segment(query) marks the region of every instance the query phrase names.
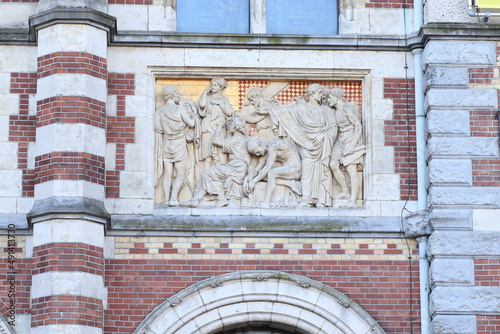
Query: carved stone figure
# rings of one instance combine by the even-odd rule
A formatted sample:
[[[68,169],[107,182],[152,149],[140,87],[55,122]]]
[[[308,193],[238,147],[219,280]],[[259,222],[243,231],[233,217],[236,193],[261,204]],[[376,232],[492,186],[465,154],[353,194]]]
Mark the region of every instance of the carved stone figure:
[[[330,166],[335,180],[340,184],[341,192],[334,198],[348,201],[342,205],[352,207],[356,206],[356,201],[360,187],[360,181],[357,172],[357,166],[363,163],[363,157],[366,151],[362,141],[362,127],[359,113],[356,107],[351,104],[344,102],[344,91],[338,88],[333,88],[328,95],[328,105],[332,108],[338,129],[338,134],[333,147],[330,163]],[[341,165],[345,167],[350,179],[350,192],[349,190],[344,172],[340,168]]]
[[[301,190],[302,196],[300,207],[306,207],[315,206],[320,208],[331,205],[332,179],[329,170],[330,157],[336,132],[335,120],[331,111],[327,106],[321,105],[323,86],[316,84],[311,84],[306,89],[306,96],[302,99],[297,99],[297,103],[292,105],[274,108],[257,112],[262,114],[269,113],[273,122],[278,128],[279,137],[286,138],[296,144],[302,160]]]
[[[201,177],[201,181],[196,191],[190,204],[196,207],[206,194],[216,195],[218,200],[216,206],[220,207],[228,205],[230,199],[239,200],[242,196],[242,184],[247,172],[250,161],[250,156],[246,148],[246,141],[245,120],[240,117],[231,117],[224,123],[227,130],[232,136],[224,139],[221,136],[224,124],[222,121],[218,124],[212,139],[213,145],[222,148],[223,152],[229,154],[229,163],[218,165],[209,168],[205,170]]]
[[[301,196],[301,192],[297,186],[297,182],[301,177],[301,159],[294,144],[284,140],[276,139],[265,142],[255,138],[248,141],[247,146],[248,152],[260,158],[255,166],[251,166],[244,182],[244,190],[247,194],[252,192],[258,182],[267,178],[267,182],[264,200],[260,206],[264,208],[269,208],[272,196],[275,190],[277,185],[282,185],[287,187],[294,192]]]
[[[246,122],[250,124],[255,124],[258,139],[265,141],[277,138],[276,137],[273,132],[273,124],[269,116],[269,115],[255,113],[256,111],[279,106],[278,101],[265,99],[261,88],[253,87],[246,92],[246,96],[250,105],[238,110],[235,114],[245,119]]]
[[[194,128],[196,123],[195,115],[179,105],[179,93],[177,88],[173,86],[165,86],[162,91],[162,96],[166,103],[155,111],[154,122],[156,137],[157,160],[156,173],[156,187],[161,183],[163,188],[164,198],[163,204],[167,204],[171,206],[178,206],[178,196],[181,188],[185,183],[188,166],[188,158],[187,133],[189,128]]]
[[[203,91],[199,100],[199,114],[201,118],[200,140],[198,154],[198,159],[201,165],[200,171],[204,170],[212,166],[220,164],[225,162],[225,158],[220,149],[212,145],[212,137],[217,127],[220,122],[224,123],[227,118],[233,116],[233,108],[227,97],[222,94],[223,89],[227,88],[227,83],[225,79],[221,78],[212,78],[210,88]],[[224,130],[220,134],[223,139],[227,136]]]

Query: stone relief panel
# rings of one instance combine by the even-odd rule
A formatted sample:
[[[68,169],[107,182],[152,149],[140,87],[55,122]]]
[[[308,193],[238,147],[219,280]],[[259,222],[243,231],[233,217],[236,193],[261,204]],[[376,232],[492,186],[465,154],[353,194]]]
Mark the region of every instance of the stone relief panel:
[[[353,208],[363,206],[363,167],[366,150],[363,133],[361,81],[304,82],[252,80],[226,80],[222,77],[209,80],[158,79],[156,83],[156,109],[154,115],[155,157],[155,204],[165,206],[210,207],[314,208],[332,207]]]

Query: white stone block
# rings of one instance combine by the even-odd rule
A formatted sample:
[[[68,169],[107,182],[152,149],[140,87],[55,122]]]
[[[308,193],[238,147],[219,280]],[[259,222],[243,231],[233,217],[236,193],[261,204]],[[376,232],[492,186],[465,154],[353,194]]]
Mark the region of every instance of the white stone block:
[[[151,48],[115,47],[109,47],[108,52],[108,71],[111,73],[148,73],[147,66],[183,66],[184,62],[184,49]],[[146,58],[148,62],[144,62]]]
[[[11,169],[17,169],[17,158],[18,144],[15,142],[0,142],[0,170]]]
[[[34,234],[33,245],[34,247],[46,244],[66,242],[75,243],[83,243],[103,248],[104,246],[104,234],[103,225],[85,220],[79,219],[54,219],[50,220],[47,220],[34,224]]]
[[[104,257],[107,259],[111,259],[115,258],[115,237],[104,237]]]
[[[108,7],[108,14],[113,16],[117,18],[117,29],[120,31],[148,31],[148,5],[135,5],[133,6],[127,5],[109,4]]]
[[[488,312],[495,313],[500,312],[500,291],[500,287],[496,286],[490,287],[445,287],[439,286],[434,288],[430,296],[430,310],[431,314],[436,312],[443,313],[467,313]]]
[[[0,72],[0,97],[2,93],[3,94],[9,94],[10,92],[10,87],[11,73],[5,72]],[[0,5],[1,7],[1,3]]]
[[[405,16],[401,14],[401,9],[381,9],[383,8],[368,9],[356,8],[356,18],[366,15],[368,20],[369,28],[368,34],[385,35],[403,35],[405,30]],[[406,16],[406,23],[408,27],[411,27],[414,16],[409,14],[413,12],[409,12]]]
[[[434,232],[429,238],[428,254],[429,254],[435,257],[441,256],[494,257],[500,256],[500,232],[492,231],[443,231],[439,230]]]
[[[455,134],[469,135],[470,131],[470,114],[469,110],[450,110],[434,109],[430,109],[427,113],[426,124],[428,132],[432,134]]]
[[[385,121],[380,119],[373,119],[370,123],[370,127],[369,125],[370,130],[368,136],[371,136],[371,144],[375,147],[382,147],[386,146],[385,143],[386,136],[385,131]]]
[[[112,211],[116,214],[152,214],[154,207],[154,202],[153,198],[147,199],[135,199],[137,198],[129,199],[124,199],[120,198],[115,200],[115,209]]]
[[[106,146],[105,166],[106,171],[107,170],[114,170],[116,166],[116,144],[114,143],[107,143]]]
[[[147,171],[149,166],[154,160],[151,147],[144,145],[138,145],[130,144],[125,147],[125,165],[127,171]]]
[[[373,99],[371,102],[372,111],[371,116],[374,120],[375,119],[389,120],[393,118],[393,103],[392,99]]]
[[[34,201],[34,198],[32,197],[20,197],[22,198],[17,198],[16,205],[16,211],[19,213],[27,213],[32,209]]]
[[[38,79],[37,100],[41,100],[59,95],[66,96],[83,96],[105,102],[107,101],[107,84],[106,80],[85,74],[61,73],[59,74],[55,74]]]
[[[108,95],[106,109],[106,115],[109,116],[116,116],[117,114],[117,96],[115,95]]]
[[[460,209],[457,208],[451,209],[434,208],[429,212],[428,218],[432,224],[433,228],[437,230],[463,229],[470,230],[472,227],[472,210],[464,208]]]
[[[86,181],[74,180],[53,180],[41,183],[35,185],[35,200],[45,199],[52,197],[84,197],[101,201],[104,199],[104,186],[96,183]]]
[[[66,8],[86,8],[93,9],[98,11],[105,12],[106,8],[107,0],[45,0],[40,2],[39,9],[40,12],[52,9],[57,7]]]
[[[439,137],[433,136],[428,140],[427,153],[428,157],[451,157],[455,156],[474,157],[498,157],[499,146],[498,145],[498,138],[480,137]]]
[[[4,45],[0,45],[0,54],[9,55],[8,57],[2,57],[0,60],[0,72],[4,72],[8,73],[15,72],[37,72],[37,46],[26,46]]]
[[[449,64],[480,65],[494,65],[496,61],[495,41],[489,41],[472,40],[466,41],[455,41],[451,40],[447,41],[443,40],[434,40],[427,43],[422,55],[422,64],[432,64],[436,65],[441,64],[445,65]],[[459,8],[455,3],[453,6]],[[466,13],[465,6],[463,12]],[[439,4],[436,8],[440,8]]]
[[[176,32],[176,11],[171,6],[155,5],[149,5],[148,8],[148,31],[153,31]]]
[[[0,142],[8,142],[9,140],[9,116],[7,115],[0,115]]]
[[[34,299],[47,296],[56,295],[83,296],[91,298],[102,299],[102,294],[104,287],[103,278],[97,275],[81,272],[49,272],[33,275],[33,282],[31,292],[31,298]]]
[[[143,145],[151,147],[155,146],[154,145],[154,130],[153,120],[150,118],[137,117],[135,120],[135,143],[139,145]],[[151,148],[147,150],[152,150]]]
[[[294,53],[294,58],[290,57],[290,51],[281,52],[274,50],[268,50],[260,52],[256,50],[249,51],[247,50],[234,49],[229,53],[225,54],[216,49],[185,49],[184,54],[183,65],[186,66],[209,66],[232,67],[238,67],[242,66],[251,67],[275,67],[277,63],[284,67],[303,67],[305,62],[310,62],[315,60],[307,60],[303,57],[310,57],[310,53],[306,51],[300,51],[300,55]],[[328,53],[324,52],[320,53],[324,55]]]
[[[367,199],[374,200],[400,200],[400,179],[399,175],[387,174],[373,174],[372,177],[372,183],[371,188],[366,189],[367,195],[366,193]]]
[[[459,184],[472,185],[472,164],[470,159],[433,159],[429,162],[428,169],[428,178],[431,183],[446,183]]]
[[[16,208],[16,198],[14,197],[4,197],[2,196],[0,200],[0,212],[3,214],[17,213]]]
[[[32,327],[30,334],[69,334],[67,333],[76,334],[102,334],[103,332],[101,328],[85,326],[83,325],[44,325],[46,326]],[[19,333],[22,334],[24,333]]]
[[[103,157],[106,155],[106,134],[104,129],[81,123],[54,123],[46,126],[38,127],[36,131],[37,138],[44,138],[35,144],[35,156],[39,156],[45,154],[53,152],[83,152],[92,154]]]
[[[126,114],[133,117],[147,117],[152,118],[152,111],[154,108],[154,101],[151,97],[145,96],[137,96],[126,96],[125,102]]]
[[[393,66],[393,64],[404,64],[405,60],[404,55],[400,52],[380,52],[358,51],[337,51],[333,53],[333,64],[342,64],[342,68],[347,69],[351,68],[354,69],[359,69],[361,64],[363,69],[370,69],[372,77],[389,78],[404,78],[406,73],[403,66]],[[408,73],[412,73],[413,69],[413,62],[408,62]],[[325,63],[322,67],[334,66]],[[310,54],[312,58],[315,54]]]
[[[28,143],[27,162],[27,168],[30,169],[35,169],[35,152],[36,142],[30,142]]]
[[[29,94],[28,99],[28,111],[29,115],[35,116],[37,113],[37,105],[36,94]]]
[[[474,285],[474,263],[473,259],[449,259],[437,258],[432,261],[430,268],[430,278],[431,284],[460,284],[472,286]]]
[[[22,182],[22,170],[0,170],[0,197],[16,197],[22,195],[22,188],[21,190]]]
[[[152,176],[150,173],[143,171],[122,171],[120,174],[120,198],[153,198],[153,185]]]
[[[390,217],[390,216],[394,217],[401,216],[401,212],[403,208],[407,208],[406,209],[411,212],[415,212],[418,211],[417,206],[417,201],[381,201],[380,205],[381,207],[381,214],[379,214],[383,217]]]
[[[429,66],[425,72],[424,77],[424,82],[426,89],[430,87],[440,87],[438,86],[447,87],[457,87],[468,88],[469,82],[469,75],[467,67],[453,67],[445,66],[447,67],[437,66]]]
[[[3,14],[0,18],[0,25],[4,28],[29,28],[29,16],[33,15],[37,13],[37,4],[31,3],[0,3],[0,12]]]
[[[38,55],[41,56],[57,52],[84,52],[104,58],[107,58],[107,32],[87,24],[56,24],[38,31]]]
[[[469,334],[476,333],[476,315],[445,315],[439,314],[434,317],[432,321],[430,326],[431,334]]]
[[[0,109],[0,115],[11,115],[18,114],[19,112],[19,94],[9,94],[5,93],[7,94],[0,94],[0,105],[2,106]]]
[[[454,187],[432,186],[429,191],[429,205],[484,205],[497,206],[500,202],[500,188],[496,187],[460,187],[452,186]]]
[[[372,169],[373,173],[379,174],[383,174],[394,173],[395,169],[394,158],[394,147],[375,147],[372,149],[373,157],[373,165]]]
[[[494,89],[444,89],[432,88],[427,92],[425,102],[426,109],[435,107],[448,108],[497,108],[497,91]]]
[[[500,209],[475,209],[471,212],[473,212],[473,229],[477,231],[500,231]]]
[[[450,1],[434,0],[427,0],[424,9],[424,13],[425,23],[477,23],[479,18],[475,18],[468,16],[467,9],[468,4],[467,0]]]
[[[154,98],[153,94],[150,94],[154,91],[155,87],[155,79],[151,74],[147,73],[136,73],[135,76],[135,95],[138,96],[147,96],[154,99]],[[153,104],[154,106],[154,102],[153,100]]]

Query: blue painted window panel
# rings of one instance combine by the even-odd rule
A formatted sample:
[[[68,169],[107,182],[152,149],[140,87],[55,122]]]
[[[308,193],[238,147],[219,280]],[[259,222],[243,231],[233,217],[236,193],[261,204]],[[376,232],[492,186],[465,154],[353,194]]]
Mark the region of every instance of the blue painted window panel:
[[[177,0],[177,32],[183,32],[212,33],[249,33],[249,0]]]
[[[299,34],[322,35],[333,35],[337,34],[337,0],[266,0],[266,22],[268,34]]]

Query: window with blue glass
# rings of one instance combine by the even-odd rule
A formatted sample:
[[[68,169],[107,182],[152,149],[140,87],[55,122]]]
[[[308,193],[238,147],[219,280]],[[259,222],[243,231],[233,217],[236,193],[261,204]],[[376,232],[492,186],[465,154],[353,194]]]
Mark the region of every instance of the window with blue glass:
[[[219,33],[249,33],[249,15],[250,11],[249,4],[250,0],[177,0],[177,32]]]
[[[266,0],[266,22],[268,34],[300,34],[323,35],[332,35],[337,34],[337,0],[309,0],[305,1],[297,0]]]

